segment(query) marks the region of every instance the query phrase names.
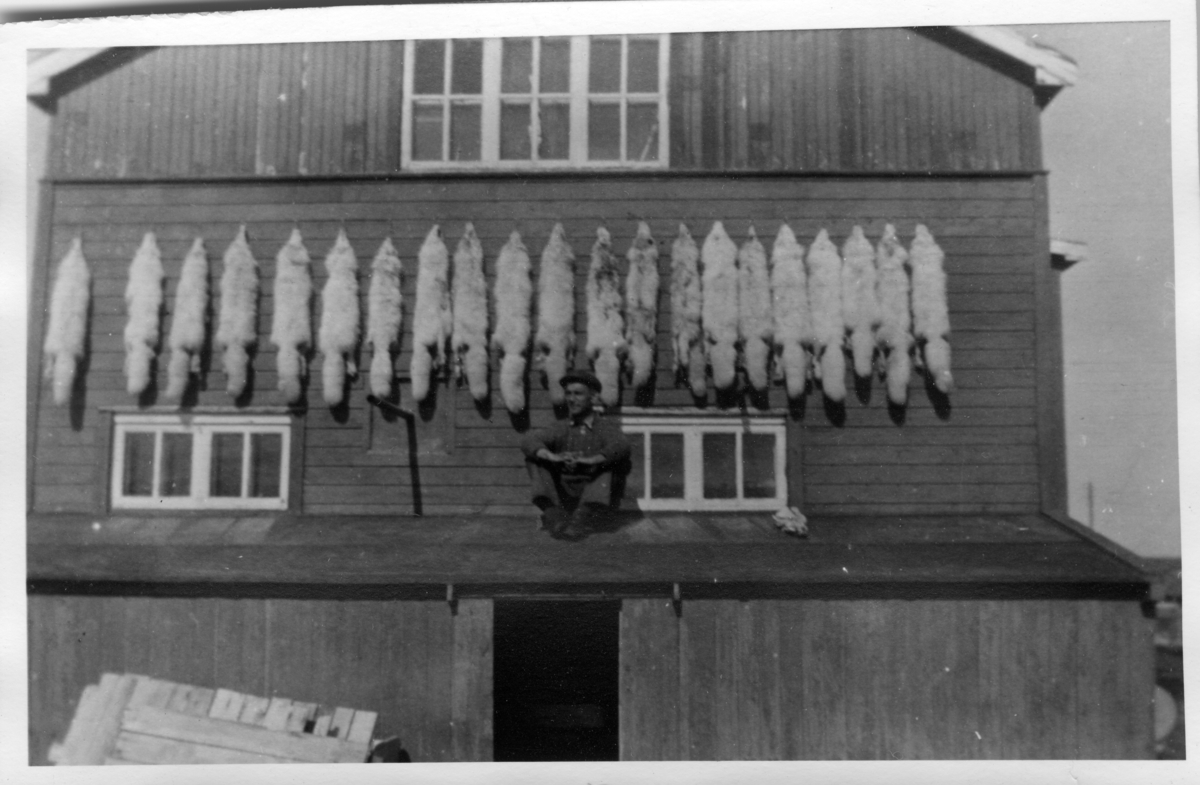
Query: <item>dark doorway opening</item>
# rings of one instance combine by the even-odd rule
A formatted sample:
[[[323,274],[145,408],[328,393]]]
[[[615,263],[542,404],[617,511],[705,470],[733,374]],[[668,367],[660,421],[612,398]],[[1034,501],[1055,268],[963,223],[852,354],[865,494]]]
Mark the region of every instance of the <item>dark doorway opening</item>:
[[[498,761],[581,761],[618,759],[619,601],[557,601],[513,600],[494,603],[494,759]]]

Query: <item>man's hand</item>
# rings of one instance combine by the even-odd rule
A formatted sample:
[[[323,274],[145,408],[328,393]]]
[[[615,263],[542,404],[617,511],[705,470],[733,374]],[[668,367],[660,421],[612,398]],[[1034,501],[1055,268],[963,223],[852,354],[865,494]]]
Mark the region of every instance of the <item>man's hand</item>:
[[[567,469],[574,470],[583,467],[593,467],[598,466],[603,463],[605,459],[603,455],[599,454],[587,457],[575,455],[565,456],[565,465]]]

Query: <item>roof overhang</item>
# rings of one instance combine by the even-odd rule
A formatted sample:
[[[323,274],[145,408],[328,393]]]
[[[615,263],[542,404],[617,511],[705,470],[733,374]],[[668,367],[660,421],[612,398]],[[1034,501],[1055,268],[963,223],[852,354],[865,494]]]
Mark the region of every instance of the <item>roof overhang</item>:
[[[1078,77],[1078,65],[1074,60],[1057,50],[1037,42],[1008,28],[987,26],[958,26],[958,31],[992,48],[1029,65],[1034,69],[1035,83],[1041,87],[1059,88],[1075,84]]]
[[[56,76],[84,63],[105,51],[105,48],[80,48],[76,49],[61,49],[55,50],[29,63],[27,67],[27,95],[32,98],[46,97],[49,93],[51,80]]]
[[[1063,270],[1079,262],[1087,261],[1090,257],[1087,244],[1079,241],[1051,238],[1050,249],[1053,266],[1057,269]]]

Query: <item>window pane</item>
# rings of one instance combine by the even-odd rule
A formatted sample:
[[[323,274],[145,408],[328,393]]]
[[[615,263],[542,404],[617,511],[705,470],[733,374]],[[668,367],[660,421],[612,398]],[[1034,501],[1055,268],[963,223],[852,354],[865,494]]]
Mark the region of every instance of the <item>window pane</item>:
[[[452,56],[451,92],[463,94],[480,94],[482,90],[482,57],[483,41],[479,39],[459,39],[453,41]]]
[[[539,80],[541,92],[557,92],[564,93],[569,92],[570,66],[570,38],[542,38],[540,44],[540,71]]]
[[[161,487],[159,495],[164,497],[177,496],[189,496],[191,492],[190,486],[192,466],[192,435],[185,433],[163,433]]]
[[[124,476],[122,480],[122,494],[129,496],[150,496],[152,492],[154,446],[155,434],[143,432],[126,432],[124,442]]]
[[[658,147],[658,106],[654,104],[632,104],[627,105],[627,149],[626,160],[639,161],[657,161]]]
[[[539,108],[540,130],[541,134],[538,151],[539,158],[543,160],[566,160],[569,156],[569,133],[570,121],[568,104],[542,101]]]
[[[276,498],[280,496],[282,456],[282,435],[277,433],[255,433],[250,435],[251,443],[250,487],[249,496],[257,498]]]
[[[501,91],[507,93],[531,93],[532,65],[532,39],[523,38],[521,39],[503,39],[502,47]]]
[[[706,499],[737,498],[736,475],[736,433],[704,433],[702,437],[703,479],[703,494]]]
[[[217,433],[212,435],[212,462],[210,478],[210,495],[214,497],[241,497],[241,490],[243,435],[239,433]]]
[[[481,106],[477,104],[456,104],[451,106],[450,145],[450,160],[463,161],[472,161],[480,159],[481,146],[480,135]]]
[[[589,80],[589,92],[620,92],[620,66],[621,42],[619,38],[592,38],[590,45]]]
[[[683,434],[675,433],[651,433],[650,438],[651,476],[651,498],[684,498],[684,463]]]
[[[529,160],[531,156],[530,129],[530,105],[526,103],[506,103],[501,105],[500,158],[505,159]]]
[[[772,498],[776,496],[775,468],[775,434],[743,433],[743,498]]]
[[[631,446],[630,465],[630,471],[626,480],[624,498],[630,500],[643,498],[645,490],[645,433],[631,433],[626,436]]]
[[[631,38],[628,43],[627,86],[627,92],[658,92],[658,39],[647,39]]]
[[[412,154],[413,160],[442,160],[442,132],[443,108],[441,104],[413,104]]]
[[[415,94],[443,94],[445,89],[444,74],[444,57],[445,41],[439,40],[423,40],[415,42],[413,90]]]
[[[591,102],[589,108],[588,133],[589,160],[618,160],[620,151],[620,106],[616,104],[606,104]]]

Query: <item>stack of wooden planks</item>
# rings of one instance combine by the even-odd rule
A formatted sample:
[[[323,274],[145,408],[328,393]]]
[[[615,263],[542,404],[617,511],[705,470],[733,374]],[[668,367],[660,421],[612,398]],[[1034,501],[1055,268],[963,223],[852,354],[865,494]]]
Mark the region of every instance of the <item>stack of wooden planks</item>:
[[[51,747],[49,758],[56,765],[239,763],[343,763],[366,762],[370,752],[377,713],[339,707],[331,710],[314,703],[246,695],[228,690],[197,687],[137,675],[105,673],[98,684],[86,686],[64,741]]]

